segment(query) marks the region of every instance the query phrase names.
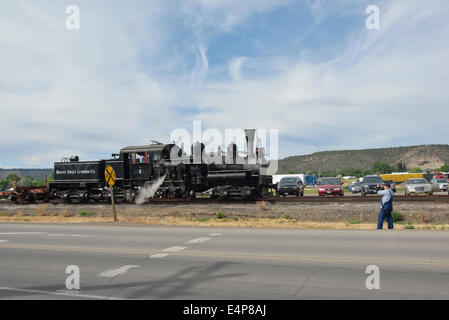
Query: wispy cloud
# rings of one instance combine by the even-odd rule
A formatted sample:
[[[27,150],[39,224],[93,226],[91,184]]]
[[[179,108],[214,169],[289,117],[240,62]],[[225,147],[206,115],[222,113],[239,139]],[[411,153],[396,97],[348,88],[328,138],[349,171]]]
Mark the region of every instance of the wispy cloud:
[[[262,127],[280,129],[280,155],[302,154],[325,149],[356,148],[425,143],[446,143],[447,109],[449,76],[448,7],[444,0],[436,0],[430,5],[421,0],[398,1],[378,1],[381,11],[381,30],[367,31],[364,26],[366,0],[354,5],[354,1],[204,1],[136,1],[133,6],[105,1],[74,1],[81,9],[81,30],[72,32],[65,28],[65,4],[51,1],[30,2],[17,0],[0,2],[0,85],[1,125],[0,166],[18,166],[49,167],[54,160],[77,152],[83,159],[109,156],[125,145],[147,143],[152,139],[167,141],[170,130],[188,125],[194,119],[201,119],[209,128]],[[289,11],[301,13],[301,19],[288,16]]]

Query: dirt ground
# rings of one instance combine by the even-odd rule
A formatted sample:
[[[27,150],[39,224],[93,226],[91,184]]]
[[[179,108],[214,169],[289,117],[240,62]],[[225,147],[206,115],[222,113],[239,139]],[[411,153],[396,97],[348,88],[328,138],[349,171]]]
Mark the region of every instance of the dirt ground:
[[[237,203],[189,204],[152,204],[136,205],[122,204],[117,206],[117,211],[121,222],[154,224],[187,225],[218,225],[254,227],[324,228],[350,228],[354,229],[373,228],[377,222],[379,203],[280,203],[272,204],[267,202],[251,203]],[[102,222],[111,221],[112,215],[110,205],[102,204],[83,205],[79,204],[65,205],[61,204],[17,205],[4,204],[0,203],[0,221],[61,222]],[[396,225],[408,229],[416,228],[423,229],[449,229],[449,205],[444,203],[426,202],[401,202],[394,205],[394,210],[401,214],[402,220]]]

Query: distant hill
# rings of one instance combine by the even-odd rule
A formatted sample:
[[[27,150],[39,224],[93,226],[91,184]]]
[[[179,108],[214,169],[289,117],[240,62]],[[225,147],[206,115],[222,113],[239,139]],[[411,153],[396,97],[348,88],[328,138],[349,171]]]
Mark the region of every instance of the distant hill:
[[[374,162],[378,161],[394,165],[399,162],[405,163],[408,169],[415,167],[419,167],[424,170],[438,168],[445,164],[449,164],[449,145],[425,145],[401,147],[372,149],[328,151],[318,152],[309,155],[295,156],[288,157],[279,161],[278,166],[278,173],[280,174],[292,171],[297,173],[318,172],[334,171],[355,168],[353,169],[369,170]],[[37,180],[44,179],[47,174],[48,178],[53,172],[53,169],[19,169],[0,169],[0,180],[5,179],[10,173],[15,173],[19,176],[29,176]]]
[[[36,180],[40,180],[44,179],[47,174],[47,178],[48,177],[53,173],[53,169],[22,169],[16,168],[18,169],[0,169],[0,180],[4,179],[10,174],[14,174],[14,173],[21,177],[28,176],[29,176]]]
[[[445,164],[449,164],[449,145],[444,145],[425,145],[401,147],[355,150],[346,150],[317,152],[309,155],[295,156],[288,157],[279,161],[278,166],[278,173],[287,173],[291,171],[298,173],[317,172],[334,171],[353,168],[364,170],[370,170],[375,160],[393,165],[399,162],[405,163],[408,169],[415,167],[419,167],[424,170],[438,168]]]

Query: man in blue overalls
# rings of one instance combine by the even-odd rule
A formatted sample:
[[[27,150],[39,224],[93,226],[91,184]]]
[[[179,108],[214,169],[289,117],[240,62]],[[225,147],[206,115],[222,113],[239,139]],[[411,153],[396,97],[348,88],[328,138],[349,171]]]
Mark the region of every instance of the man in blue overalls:
[[[393,200],[394,194],[392,190],[391,191],[390,186],[387,182],[384,186],[384,190],[382,190],[378,191],[378,195],[382,195],[381,203],[381,207],[378,218],[378,222],[377,229],[382,229],[384,220],[387,219],[388,221],[388,229],[393,229],[393,220],[392,216],[393,204]]]

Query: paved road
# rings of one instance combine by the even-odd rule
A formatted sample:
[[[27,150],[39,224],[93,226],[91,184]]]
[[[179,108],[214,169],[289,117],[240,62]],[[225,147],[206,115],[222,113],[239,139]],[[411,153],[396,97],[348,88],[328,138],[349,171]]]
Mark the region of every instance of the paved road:
[[[264,299],[418,299],[449,299],[449,231],[376,231],[257,229],[146,226],[14,224],[0,224],[0,299]],[[66,290],[65,281],[68,276],[65,272],[67,265],[77,265],[80,270],[80,290]],[[380,270],[380,290],[368,290],[365,285],[367,265],[377,265]]]

